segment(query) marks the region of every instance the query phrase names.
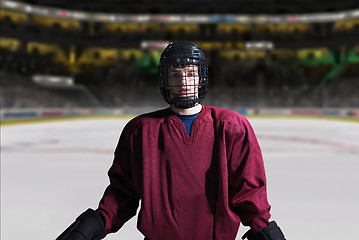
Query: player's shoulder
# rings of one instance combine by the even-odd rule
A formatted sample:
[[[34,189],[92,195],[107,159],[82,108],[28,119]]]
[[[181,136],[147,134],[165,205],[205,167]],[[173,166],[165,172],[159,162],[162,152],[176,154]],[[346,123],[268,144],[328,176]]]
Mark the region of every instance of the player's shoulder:
[[[147,125],[155,125],[160,122],[164,119],[169,115],[169,109],[167,108],[163,109],[161,109],[154,111],[146,113],[141,114],[132,119],[128,122],[127,126],[131,128],[135,127],[135,128],[140,126]]]
[[[246,122],[247,120],[243,115],[238,112],[234,110],[222,108],[221,107],[209,106],[204,106],[206,107],[206,111],[209,112],[209,113],[211,117],[214,121],[225,121],[233,123],[242,123],[243,121]]]

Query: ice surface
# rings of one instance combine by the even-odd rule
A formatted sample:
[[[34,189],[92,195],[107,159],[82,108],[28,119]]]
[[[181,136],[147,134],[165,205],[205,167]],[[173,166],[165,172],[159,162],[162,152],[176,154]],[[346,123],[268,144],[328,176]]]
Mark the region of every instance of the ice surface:
[[[8,240],[30,239],[43,240],[55,239],[77,216],[88,208],[96,208],[105,188],[108,184],[107,171],[112,162],[113,152],[121,132],[128,119],[108,119],[106,120],[81,120],[7,126],[1,127],[1,239]],[[320,120],[274,119],[250,119],[263,152],[268,182],[268,196],[272,209],[272,220],[276,220],[289,240],[318,240],[359,239],[359,232],[356,228],[358,223],[359,209],[359,123],[352,123]],[[133,217],[118,233],[108,235],[105,239],[143,240],[143,236],[136,228],[136,217]],[[237,239],[249,228],[241,226]]]

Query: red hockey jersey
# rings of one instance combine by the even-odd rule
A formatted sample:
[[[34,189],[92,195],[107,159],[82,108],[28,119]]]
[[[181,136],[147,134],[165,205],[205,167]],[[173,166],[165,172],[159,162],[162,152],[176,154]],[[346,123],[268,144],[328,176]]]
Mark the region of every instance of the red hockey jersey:
[[[144,234],[147,239],[154,240],[170,239],[177,240],[203,240],[216,239],[231,240],[235,239],[240,222],[258,231],[267,226],[270,215],[270,206],[267,200],[265,172],[260,148],[250,124],[245,117],[234,111],[215,107],[203,106],[201,113],[193,122],[189,137],[182,122],[168,108],[136,117],[125,126],[116,149],[113,164],[108,173],[110,182],[99,205],[98,212],[104,216],[107,233],[115,232],[127,221],[134,216],[141,199],[141,206],[138,218],[138,229]]]

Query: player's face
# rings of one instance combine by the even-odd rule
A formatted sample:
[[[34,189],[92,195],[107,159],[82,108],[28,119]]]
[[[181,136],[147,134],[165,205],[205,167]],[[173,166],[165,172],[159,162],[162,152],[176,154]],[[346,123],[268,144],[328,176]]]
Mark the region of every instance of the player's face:
[[[168,86],[170,89],[172,97],[198,97],[199,76],[198,71],[198,66],[192,65],[188,65],[190,66],[183,67],[179,67],[173,68],[169,70],[168,81]]]

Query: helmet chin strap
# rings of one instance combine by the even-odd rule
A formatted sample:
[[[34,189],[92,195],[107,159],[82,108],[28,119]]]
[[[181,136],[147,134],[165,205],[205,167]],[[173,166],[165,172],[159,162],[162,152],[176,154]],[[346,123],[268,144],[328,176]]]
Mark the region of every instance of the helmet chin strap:
[[[175,107],[173,104],[170,108],[172,112],[178,115],[192,115],[200,113],[202,110],[202,105],[198,103],[194,107],[188,108],[183,109]]]
[[[192,96],[190,97],[174,97],[171,102],[171,106],[172,105],[177,108],[184,109],[191,108],[195,106],[199,103],[197,97]]]

